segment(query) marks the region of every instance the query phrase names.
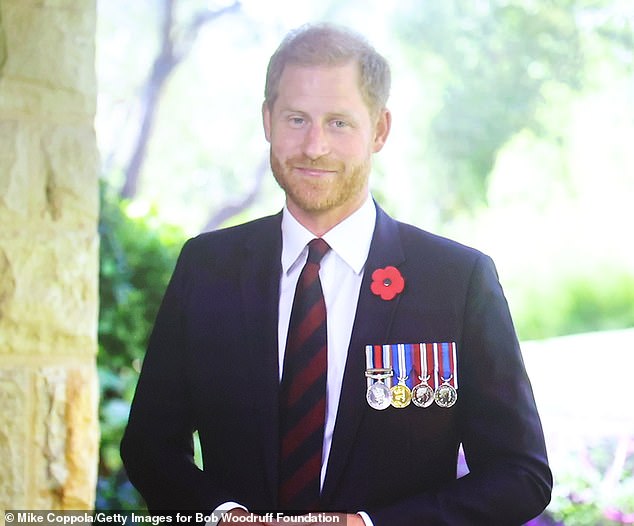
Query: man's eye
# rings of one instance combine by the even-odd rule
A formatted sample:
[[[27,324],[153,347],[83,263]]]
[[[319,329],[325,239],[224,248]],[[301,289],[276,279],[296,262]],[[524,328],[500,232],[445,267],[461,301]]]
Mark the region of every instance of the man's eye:
[[[347,126],[347,122],[342,120],[336,120],[332,123],[335,128],[344,128]]]
[[[305,121],[304,118],[300,117],[291,117],[289,120],[290,124],[293,126],[297,127],[303,125]]]

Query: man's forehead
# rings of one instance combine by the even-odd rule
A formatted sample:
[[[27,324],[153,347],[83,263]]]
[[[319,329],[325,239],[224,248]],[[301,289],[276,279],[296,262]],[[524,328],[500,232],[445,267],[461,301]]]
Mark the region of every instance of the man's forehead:
[[[269,107],[272,111],[301,111],[305,105],[318,105],[321,100],[329,107],[314,108],[322,113],[346,115],[355,115],[357,119],[362,119],[366,112],[373,116],[373,108],[365,96],[361,83],[361,74],[358,62],[354,60],[348,60],[341,63],[331,64],[314,64],[290,63],[286,64],[279,78],[275,95]]]
[[[360,78],[360,72],[358,64],[353,60],[349,60],[344,62],[330,64],[330,63],[307,64],[299,63],[289,63],[285,65],[280,75],[280,79],[296,74],[319,74],[348,75],[352,74],[358,81]]]
[[[291,65],[287,66],[282,73],[278,87],[278,95],[309,96],[345,96],[353,98],[361,95],[359,78],[353,64],[347,64],[342,66],[313,66]]]

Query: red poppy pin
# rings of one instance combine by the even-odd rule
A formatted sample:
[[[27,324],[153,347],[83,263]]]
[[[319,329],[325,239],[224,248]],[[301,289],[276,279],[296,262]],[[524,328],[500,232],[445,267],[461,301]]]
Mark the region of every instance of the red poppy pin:
[[[388,301],[393,299],[404,290],[404,279],[399,270],[391,265],[384,268],[375,270],[372,275],[371,291],[382,299]]]

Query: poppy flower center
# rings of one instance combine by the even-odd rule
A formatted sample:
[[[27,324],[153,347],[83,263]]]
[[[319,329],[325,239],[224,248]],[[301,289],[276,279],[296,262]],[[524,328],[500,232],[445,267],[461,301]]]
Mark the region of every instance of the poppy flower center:
[[[388,278],[385,278],[383,281],[383,285],[386,287],[388,287],[392,284],[392,280]]]

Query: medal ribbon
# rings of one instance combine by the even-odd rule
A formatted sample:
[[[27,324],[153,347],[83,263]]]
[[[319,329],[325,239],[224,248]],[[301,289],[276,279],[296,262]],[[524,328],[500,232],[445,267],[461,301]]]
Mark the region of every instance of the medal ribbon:
[[[366,371],[374,368],[374,356],[373,354],[374,350],[374,346],[370,345],[366,345],[365,349],[366,357]],[[372,385],[373,381],[369,376],[366,380],[368,389]]]
[[[405,353],[405,344],[399,343],[390,345],[392,353],[392,362],[394,365],[394,386],[398,383],[401,378],[405,379],[406,376],[411,376],[410,373],[412,369],[412,357],[411,353]],[[405,385],[411,384],[409,378],[405,381]]]
[[[456,345],[455,341],[450,343],[451,349],[451,356],[452,376],[453,374],[452,381],[453,387],[458,390],[458,379],[457,356]]]
[[[421,367],[420,344],[405,344],[405,353],[408,358],[410,363],[408,367],[408,375],[409,377],[406,383],[411,389],[419,383],[419,379]]]
[[[377,369],[391,369],[391,362],[390,345],[366,345],[365,351],[366,353],[366,370]],[[372,378],[367,378],[367,386],[370,387],[376,380]],[[386,385],[390,386],[390,379],[389,377],[385,379]]]
[[[442,383],[447,383],[456,389],[458,388],[457,381],[456,352],[456,347],[455,342],[444,342],[440,344],[441,360],[440,364],[441,368],[440,373],[440,379]]]
[[[403,368],[401,370],[402,375],[406,377],[405,384],[411,389],[416,384],[412,381],[415,380],[413,373],[413,366],[412,362],[413,358],[412,353],[412,346],[410,345],[401,344],[399,347],[399,357],[403,364]]]
[[[412,356],[412,363],[413,371],[412,375],[415,376],[416,383],[418,383],[418,377],[422,376],[421,367],[421,354],[420,349],[423,344],[407,344],[408,348],[408,352],[410,352]]]
[[[390,349],[394,371],[394,385],[399,384],[399,379],[402,374],[402,367],[400,354],[399,352],[400,344],[390,344]]]
[[[412,355],[415,380],[415,383],[421,382],[425,383],[425,382],[433,388],[435,387],[435,380],[429,369],[429,364],[434,363],[433,348],[433,344],[420,343],[418,344],[411,345],[412,349],[411,353]],[[427,378],[428,375],[431,378]]]
[[[394,367],[394,363],[392,359],[391,346],[387,344],[382,346],[382,354],[383,366],[381,367],[393,369]],[[387,378],[385,382],[388,387],[392,388],[392,383],[398,381],[393,377],[396,375],[391,375],[393,376]]]
[[[458,388],[458,376],[456,360],[456,342],[444,342],[442,343],[432,343],[377,345],[367,345],[365,349],[366,357],[366,369],[394,369],[394,375],[385,379],[385,383],[389,387],[397,384],[400,377],[408,377],[405,383],[411,390],[419,381],[419,376],[423,380],[429,375],[428,383],[433,390],[443,383],[447,383],[456,389]],[[368,377],[367,382],[368,388],[376,381]],[[433,363],[433,371],[431,367]]]

